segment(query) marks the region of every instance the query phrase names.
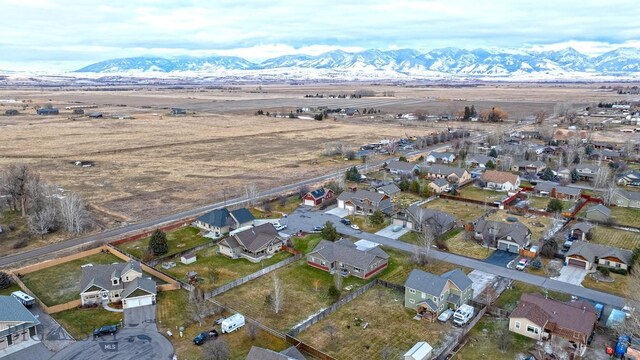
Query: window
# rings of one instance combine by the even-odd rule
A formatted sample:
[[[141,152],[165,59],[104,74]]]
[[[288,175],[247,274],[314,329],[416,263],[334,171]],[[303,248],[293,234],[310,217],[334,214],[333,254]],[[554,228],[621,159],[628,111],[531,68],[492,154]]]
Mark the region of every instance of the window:
[[[414,294],[416,293],[416,290],[415,289],[411,289],[410,287],[409,292],[409,293]]]
[[[444,294],[441,294],[440,298],[441,302],[444,298]]]
[[[411,304],[415,304],[415,300],[413,299],[409,299],[409,303]]]
[[[437,302],[438,300],[438,298],[434,296],[433,299],[434,302]]]
[[[521,325],[520,321],[515,321],[515,325],[514,325],[516,329],[520,329]]]
[[[421,293],[422,298],[425,299],[426,299],[426,293]]]
[[[616,263],[615,266],[617,268],[621,268],[621,264],[620,263]]]
[[[535,334],[539,334],[539,328],[529,325],[527,325],[527,332],[529,332]]]
[[[116,293],[115,292],[114,297],[118,298],[116,297],[119,297],[119,295],[120,294]]]

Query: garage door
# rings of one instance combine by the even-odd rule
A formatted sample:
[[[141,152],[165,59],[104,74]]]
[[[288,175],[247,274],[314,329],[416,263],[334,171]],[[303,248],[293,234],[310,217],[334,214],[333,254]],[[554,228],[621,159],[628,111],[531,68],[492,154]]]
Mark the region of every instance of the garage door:
[[[304,205],[311,206],[315,206],[314,200],[306,199],[305,198]]]
[[[148,305],[152,305],[152,300],[151,296],[147,296],[147,297],[128,299],[126,301],[126,308],[131,308]]]
[[[512,253],[519,253],[519,247],[516,245],[509,245],[508,251]]]
[[[498,250],[508,251],[508,244],[501,242],[498,245]]]
[[[568,261],[568,265],[578,267],[587,269],[586,268],[586,262],[582,260],[571,258],[569,258]]]

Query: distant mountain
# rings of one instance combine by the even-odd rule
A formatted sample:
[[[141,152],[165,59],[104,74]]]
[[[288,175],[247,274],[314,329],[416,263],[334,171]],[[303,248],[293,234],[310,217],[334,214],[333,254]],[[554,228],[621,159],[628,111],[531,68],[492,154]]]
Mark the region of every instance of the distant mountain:
[[[93,64],[78,70],[75,72],[108,73],[170,73],[195,72],[204,74],[225,71],[237,71],[248,70],[273,73],[279,70],[312,69],[364,75],[369,74],[382,73],[390,76],[394,74],[412,77],[426,76],[436,74],[471,77],[478,76],[496,76],[505,77],[521,75],[534,75],[557,76],[578,73],[597,75],[624,75],[633,74],[640,75],[640,48],[620,48],[595,57],[590,57],[572,48],[555,51],[538,52],[525,50],[483,49],[468,50],[450,47],[430,51],[425,53],[410,49],[383,51],[374,49],[352,53],[339,50],[324,53],[316,56],[304,55],[289,55],[272,58],[259,63],[254,63],[239,57],[226,56],[165,58],[157,57],[138,57],[107,60]]]

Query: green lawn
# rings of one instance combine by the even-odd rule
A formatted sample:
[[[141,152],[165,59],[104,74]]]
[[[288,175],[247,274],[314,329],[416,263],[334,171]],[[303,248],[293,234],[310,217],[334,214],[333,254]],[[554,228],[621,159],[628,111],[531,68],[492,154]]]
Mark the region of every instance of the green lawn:
[[[75,339],[82,339],[91,336],[94,329],[106,325],[116,324],[121,325],[123,317],[123,313],[117,313],[108,311],[101,308],[82,310],[77,308],[53,314],[51,316],[61,324]]]
[[[322,240],[322,236],[319,234],[309,234],[302,237],[293,237],[292,239],[294,248],[306,254],[312,251],[318,243]]]
[[[168,253],[162,256],[168,256],[206,243],[212,241],[211,239],[205,238],[199,235],[200,231],[198,228],[192,227],[181,227],[181,228],[167,232],[167,239],[169,247]],[[126,252],[139,259],[142,259],[147,251],[150,237],[147,237],[139,240],[125,243],[116,246],[121,250]]]
[[[461,268],[453,264],[446,262],[430,259],[427,264],[419,266],[415,264],[411,261],[412,254],[407,253],[394,249],[384,248],[384,251],[390,255],[388,267],[384,273],[380,277],[381,279],[398,284],[404,284],[410,272],[415,268],[436,274],[441,274],[456,268],[460,268],[463,272],[468,273],[470,270],[466,268]]]
[[[446,244],[450,252],[453,253],[477,259],[485,259],[494,252],[494,251],[479,244],[475,241],[466,238],[465,230],[459,229],[454,229],[456,232],[451,231],[449,235],[452,235],[446,240]]]
[[[12,283],[6,288],[2,289],[0,289],[0,295],[11,295],[12,292],[17,291],[21,291],[21,289],[17,284],[13,283]]]
[[[546,209],[551,199],[547,197],[529,196],[528,200],[531,208],[538,209]],[[573,207],[577,203],[574,201],[569,201],[561,200],[563,207],[563,211],[567,211]]]
[[[499,200],[508,194],[505,192],[500,192],[489,190],[482,189],[472,185],[462,188],[460,192],[460,197],[476,200],[488,202],[493,202]]]
[[[363,231],[371,233],[374,233],[384,228],[390,224],[390,220],[386,219],[380,224],[372,224],[365,216],[355,215],[348,216],[348,217],[352,223],[356,225]]]
[[[468,341],[464,347],[458,352],[457,356],[461,359],[517,359],[519,354],[526,354],[535,349],[536,341],[521,335],[513,333],[508,330],[508,319],[500,319],[489,317],[483,317],[468,334]],[[500,351],[498,344],[500,340],[509,341],[511,344],[505,352]],[[508,337],[506,340],[502,337]]]
[[[639,226],[640,221],[640,209],[625,208],[623,207],[613,206],[609,209],[611,209],[611,215],[614,219],[616,223],[622,225]]]
[[[466,223],[470,222],[476,219],[485,213],[485,207],[481,205],[473,204],[447,199],[438,199],[423,205],[423,207],[442,211],[454,216],[459,222]]]
[[[592,242],[621,248],[624,249],[633,250],[640,246],[640,233],[611,228],[598,225],[594,227]]]
[[[79,298],[79,284],[82,273],[81,265],[88,264],[104,264],[119,263],[123,261],[110,253],[99,253],[84,258],[75,260],[44,269],[25,275],[21,279],[24,283],[45,305],[50,306],[65,303]]]
[[[242,258],[240,259],[231,259],[223,255],[217,254],[218,246],[215,246],[196,252],[196,262],[188,265],[186,265],[176,260],[176,267],[166,270],[157,265],[159,269],[179,279],[186,279],[186,272],[193,271],[198,272],[199,285],[203,290],[208,291],[232,281],[279,262],[291,256],[289,252],[280,252],[258,263],[254,263]]]
[[[512,282],[512,288],[504,291],[500,296],[495,303],[495,306],[511,311],[515,308],[520,298],[523,293],[537,293],[545,295],[545,289],[532,285],[516,281]],[[563,293],[551,291],[546,291],[549,298],[560,301],[568,301],[572,295]]]

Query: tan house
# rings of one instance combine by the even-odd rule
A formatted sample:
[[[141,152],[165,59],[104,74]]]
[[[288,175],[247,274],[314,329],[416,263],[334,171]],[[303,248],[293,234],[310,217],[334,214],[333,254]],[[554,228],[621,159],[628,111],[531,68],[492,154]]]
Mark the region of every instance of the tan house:
[[[633,252],[628,250],[578,240],[573,242],[565,257],[565,263],[570,266],[574,266],[587,269],[590,269],[595,266],[600,266],[627,270],[631,264]]]
[[[440,178],[432,181],[428,184],[428,186],[431,190],[433,193],[438,194],[449,191],[450,190],[450,186],[449,182],[445,179]]]
[[[389,195],[377,192],[360,189],[356,189],[354,190],[346,190],[339,195],[337,199],[338,208],[345,209],[351,214],[368,215],[373,214],[377,209],[388,214],[393,211],[393,204]]]
[[[80,283],[80,295],[82,306],[97,304],[122,302],[123,308],[131,308],[142,306],[155,304],[157,294],[155,281],[148,278],[143,278],[143,273],[139,262],[132,260],[126,263],[120,263],[104,265],[97,265],[87,264],[82,267],[82,277]]]
[[[0,351],[1,351],[29,340],[37,335],[36,325],[40,325],[39,320],[16,298],[12,296],[0,296]]]
[[[270,257],[281,250],[284,245],[284,241],[280,236],[272,223],[265,223],[240,232],[221,240],[218,244],[220,253],[233,259],[243,257],[252,262],[259,262],[264,259]]]
[[[586,347],[588,339],[594,331],[598,313],[594,306],[584,300],[567,302],[561,302],[546,298],[538,294],[523,294],[520,299],[516,308],[509,316],[509,330],[515,333],[537,340],[547,340],[554,336],[563,338],[576,344],[578,353],[582,355]]]
[[[494,190],[501,191],[512,191],[517,190],[520,186],[520,180],[519,176],[508,172],[497,171],[493,170],[487,170],[482,176],[482,181],[486,182],[486,187]]]
[[[440,179],[444,179],[451,183],[457,183],[458,185],[462,185],[467,183],[471,181],[471,177],[470,173],[466,170],[461,168],[451,167],[451,166],[435,164],[425,168],[424,173],[426,178],[432,180]]]

